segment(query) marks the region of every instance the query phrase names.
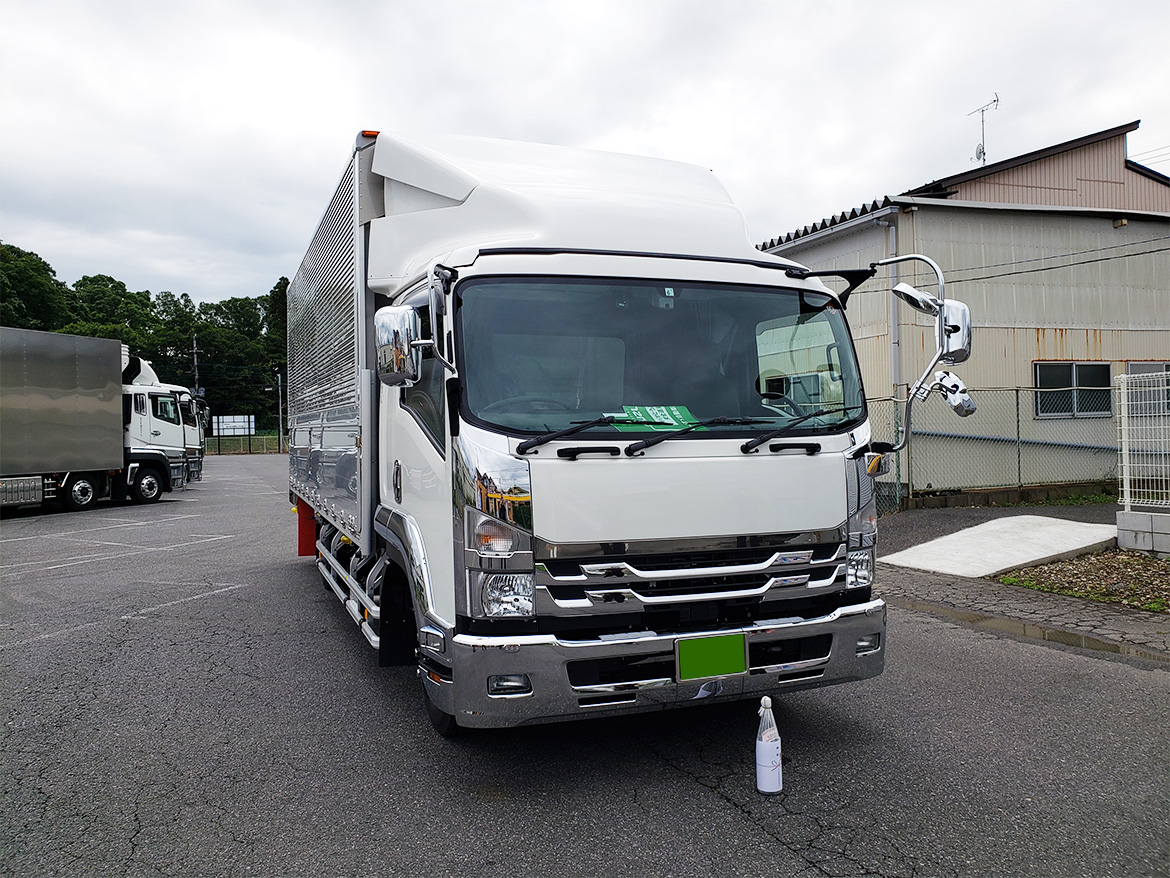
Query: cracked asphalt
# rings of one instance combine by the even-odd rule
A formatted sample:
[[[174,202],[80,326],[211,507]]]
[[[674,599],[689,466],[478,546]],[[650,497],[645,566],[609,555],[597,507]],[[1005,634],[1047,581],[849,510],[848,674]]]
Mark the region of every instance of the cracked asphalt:
[[[204,481],[151,507],[106,504],[84,514],[6,512],[0,519],[0,694],[4,709],[0,787],[0,875],[124,876],[350,875],[911,876],[1168,876],[1170,865],[1170,664],[1019,637],[899,606],[891,608],[886,672],[874,681],[781,695],[773,703],[784,746],[784,793],[762,797],[754,788],[755,703],[728,702],[661,714],[476,733],[449,742],[434,735],[421,708],[419,684],[407,669],[378,669],[376,658],[308,560],[295,557],[295,518],[289,510],[283,457],[212,457]]]

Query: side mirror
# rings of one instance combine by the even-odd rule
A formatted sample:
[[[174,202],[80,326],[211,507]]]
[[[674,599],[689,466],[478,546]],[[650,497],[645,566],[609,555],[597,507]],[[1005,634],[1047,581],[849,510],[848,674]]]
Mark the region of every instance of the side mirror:
[[[376,371],[381,382],[389,386],[408,387],[417,382],[421,372],[422,350],[415,344],[421,337],[421,320],[417,311],[412,307],[404,305],[381,307],[374,315],[376,354]]]
[[[947,371],[938,371],[935,376],[935,387],[944,397],[947,403],[958,416],[967,417],[976,411],[976,406],[971,398],[963,381],[954,373]]]
[[[900,299],[914,309],[920,312],[934,316],[939,313],[939,301],[935,298],[918,290],[909,284],[902,282],[893,287],[892,292]]]
[[[955,300],[945,300],[936,329],[936,340],[942,353],[939,360],[949,365],[956,365],[966,361],[971,354],[972,332],[970,309],[966,304]]]

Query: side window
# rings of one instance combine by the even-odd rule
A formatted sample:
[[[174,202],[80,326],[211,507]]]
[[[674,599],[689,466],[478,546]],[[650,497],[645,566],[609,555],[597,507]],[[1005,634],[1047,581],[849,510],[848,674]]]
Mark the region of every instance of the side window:
[[[1035,416],[1041,418],[1107,417],[1112,415],[1111,368],[1110,363],[1064,363],[1038,362],[1034,364],[1035,380]]]
[[[151,395],[152,413],[154,418],[170,423],[177,424],[181,423],[176,400],[171,396]]]
[[[401,406],[412,414],[428,434],[430,439],[441,451],[444,447],[444,426],[446,413],[445,402],[445,369],[428,347],[423,352],[419,382],[402,390]],[[431,338],[430,308],[423,304],[416,304],[421,318],[423,338]]]

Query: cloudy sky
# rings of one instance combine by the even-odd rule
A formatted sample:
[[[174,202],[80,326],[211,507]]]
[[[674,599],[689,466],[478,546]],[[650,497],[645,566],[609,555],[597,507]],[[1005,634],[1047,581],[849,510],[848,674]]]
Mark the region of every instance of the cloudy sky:
[[[1128,142],[1130,156],[1170,175],[1170,4],[1164,0],[1022,0],[961,3],[854,0],[436,0],[236,0],[165,3],[140,0],[0,0],[0,240],[42,255],[68,284],[87,274],[110,274],[136,290],[187,292],[198,302],[266,293],[281,275],[293,275],[359,130],[473,134],[658,156],[711,167],[746,213],[753,242],[763,241],[868,201],[972,168],[981,133],[978,108],[999,95],[999,107],[986,113],[986,152],[992,162],[1140,119]]]

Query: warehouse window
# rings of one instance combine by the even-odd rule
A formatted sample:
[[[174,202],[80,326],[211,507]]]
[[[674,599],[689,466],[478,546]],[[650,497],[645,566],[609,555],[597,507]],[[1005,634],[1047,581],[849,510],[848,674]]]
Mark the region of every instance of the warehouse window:
[[[1098,362],[1080,363],[1036,362],[1034,366],[1035,380],[1035,415],[1039,418],[1107,417],[1112,415],[1110,380],[1111,364]]]

